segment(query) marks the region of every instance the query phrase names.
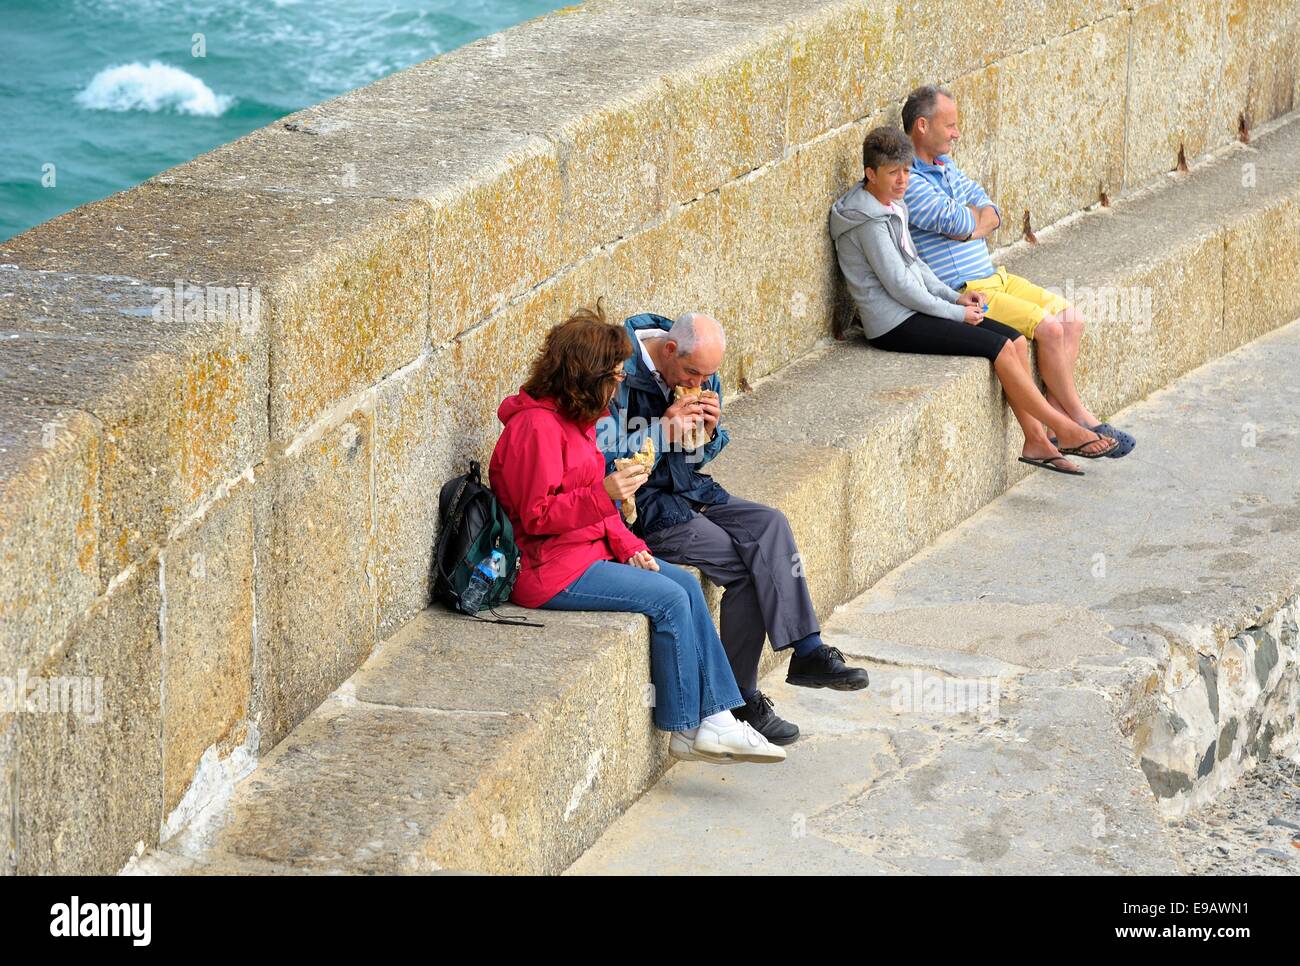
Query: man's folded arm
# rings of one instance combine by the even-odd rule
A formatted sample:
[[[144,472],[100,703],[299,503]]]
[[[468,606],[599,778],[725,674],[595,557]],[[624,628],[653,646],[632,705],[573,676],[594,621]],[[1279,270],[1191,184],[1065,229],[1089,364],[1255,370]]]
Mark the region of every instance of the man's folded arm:
[[[913,226],[959,240],[964,239],[974,231],[976,226],[976,217],[967,205],[951,198],[923,178],[914,176],[908,187],[904,200],[908,210],[909,223]]]

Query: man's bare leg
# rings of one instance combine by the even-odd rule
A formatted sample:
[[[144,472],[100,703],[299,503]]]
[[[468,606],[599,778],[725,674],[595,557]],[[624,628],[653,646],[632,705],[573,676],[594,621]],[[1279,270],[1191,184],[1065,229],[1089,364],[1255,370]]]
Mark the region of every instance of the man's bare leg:
[[[1048,405],[1030,376],[1022,358],[1022,337],[1009,346],[1005,346],[994,362],[995,371],[1001,381],[1009,404],[1022,428],[1025,438],[1022,456],[1041,459],[1060,455],[1059,449],[1050,442],[1043,428],[1044,423],[1055,432],[1061,444],[1067,447],[1083,446],[1096,436]],[[1100,441],[1088,447],[1088,453],[1104,451],[1109,441]],[[1077,464],[1066,461],[1066,468],[1077,468]]]
[[[1046,400],[1055,409],[1077,422],[1090,427],[1100,422],[1079,397],[1074,379],[1074,367],[1078,357],[1084,324],[1082,317],[1071,307],[1055,315],[1046,317],[1034,331],[1038,352],[1039,370],[1046,388]]]

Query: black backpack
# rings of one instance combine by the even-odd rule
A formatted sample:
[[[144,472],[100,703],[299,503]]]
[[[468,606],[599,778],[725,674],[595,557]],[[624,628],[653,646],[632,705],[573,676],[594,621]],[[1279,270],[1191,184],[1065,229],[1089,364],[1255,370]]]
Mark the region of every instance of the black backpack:
[[[447,482],[441,489],[439,504],[439,533],[435,544],[433,562],[433,595],[458,612],[467,613],[462,604],[462,597],[469,586],[475,568],[495,550],[501,552],[505,559],[504,569],[484,596],[480,609],[490,611],[496,619],[488,622],[540,627],[544,626],[518,618],[505,619],[496,613],[495,607],[507,601],[519,573],[520,555],[513,537],[512,525],[489,488],[481,483],[480,463],[471,460],[468,472]],[[489,620],[471,613],[477,620]]]

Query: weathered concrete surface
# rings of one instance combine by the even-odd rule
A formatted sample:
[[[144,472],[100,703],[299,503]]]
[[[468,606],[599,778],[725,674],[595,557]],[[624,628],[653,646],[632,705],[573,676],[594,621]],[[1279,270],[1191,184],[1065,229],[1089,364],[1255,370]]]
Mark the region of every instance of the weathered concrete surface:
[[[254,504],[251,481],[242,481],[231,494],[168,546],[162,555],[161,583],[166,596],[161,618],[163,665],[162,693],[163,809],[167,815],[180,803],[205,752],[213,748],[224,759],[246,739],[252,701],[254,618]]]
[[[0,270],[6,296],[0,300],[0,397],[7,411],[21,412],[31,407],[59,406],[91,416],[102,428],[98,533],[100,580],[106,583],[147,548],[166,541],[167,532],[266,449],[266,342],[255,325],[241,325],[235,304],[229,316],[210,310],[205,299],[188,311],[184,304],[164,313],[156,287],[129,277],[100,278],[49,271],[21,271],[11,266]],[[173,280],[157,282],[171,296]]]
[[[1168,874],[1178,871],[1140,771],[1126,761],[1104,697],[1071,680],[1018,679],[1003,691],[997,717],[924,710],[895,711],[891,683],[950,678],[932,667],[865,663],[873,679],[868,691],[847,695],[793,688],[781,681],[763,686],[781,711],[799,723],[804,733],[779,767],[713,769],[685,764],[675,767],[570,868],[570,874]],[[852,633],[836,634],[835,645],[848,649],[857,639]]]
[[[498,872],[559,871],[663,770],[667,741],[651,725],[643,699],[649,676],[645,619],[630,615],[538,612],[546,628],[506,628],[429,610],[411,623],[259,765],[258,772],[239,788],[229,810],[171,840],[137,871],[224,871],[254,862],[312,872],[423,872],[445,867]],[[531,613],[507,606],[502,614]]]
[[[60,647],[39,670],[48,682],[58,677],[75,680],[74,690],[58,689],[58,704],[48,697],[46,707],[17,714],[16,759],[17,874],[110,874],[120,867],[122,857],[157,843],[162,816],[160,736],[161,654],[157,616],[160,607],[157,557],[139,562],[110,593],[97,600],[71,630]],[[90,684],[89,702],[73,704],[71,697],[82,698],[82,684]]]
[[[1159,814],[1203,803],[1259,760],[1267,762],[1299,744],[1300,670],[1293,627],[1270,634],[1250,630],[1274,619],[1280,602],[1293,599],[1300,581],[1300,524],[1294,468],[1300,455],[1287,378],[1300,361],[1300,322],[1193,373],[1115,418],[1139,437],[1139,449],[1122,460],[1090,461],[1084,480],[1040,473],[1021,482],[833,615],[822,631],[827,640],[872,666],[872,687],[862,694],[842,695],[787,687],[775,673],[765,689],[805,734],[777,769],[676,767],[570,869],[575,873],[803,872],[808,873],[1148,873],[1216,870],[1185,822],[1172,833]],[[1178,750],[1209,745],[1213,766],[1187,776]],[[1254,846],[1218,838],[1235,861],[1248,861]],[[964,682],[989,686],[986,693],[964,691]],[[938,687],[955,689],[945,706]]]
[[[1300,333],[1293,325],[1199,371],[1132,410],[1127,421],[1144,427],[1142,447],[1128,458],[1091,466],[1085,493],[1051,487],[1044,478],[1033,478],[942,538],[845,612],[865,634],[1003,657],[1026,645],[1042,653],[1047,666],[1061,666],[1099,651],[1099,631],[1125,651],[1118,659],[1135,675],[1131,691],[1120,696],[1123,725],[1169,813],[1206,801],[1255,761],[1294,743],[1296,704],[1300,699],[1294,611],[1300,576],[1295,461],[1300,444],[1284,382],[1300,358]],[[1071,648],[1059,653],[1040,640],[1047,617],[1039,608],[1053,608],[1076,632]],[[1074,614],[1079,607],[1091,612],[1086,637]],[[1000,636],[978,618],[985,609],[1003,630]]]
[[[172,289],[177,282],[199,288],[248,289],[250,310],[255,292],[257,312],[222,311],[217,324],[208,323],[206,299],[197,307],[187,303],[173,326],[170,342],[214,351],[213,334],[236,342],[250,367],[248,398],[234,401],[251,408],[241,439],[246,449],[230,476],[266,455],[266,437],[283,446],[340,400],[371,385],[417,356],[427,342],[430,210],[416,202],[218,190],[150,182],[66,214],[0,245],[0,260],[27,272],[67,273],[84,290],[104,275],[140,288],[149,300],[127,308],[154,308],[153,288]],[[232,375],[217,369],[194,372],[189,390],[201,402],[213,402]],[[64,310],[51,320],[75,331],[80,326],[77,313]],[[137,333],[147,332],[152,316],[141,310]]]

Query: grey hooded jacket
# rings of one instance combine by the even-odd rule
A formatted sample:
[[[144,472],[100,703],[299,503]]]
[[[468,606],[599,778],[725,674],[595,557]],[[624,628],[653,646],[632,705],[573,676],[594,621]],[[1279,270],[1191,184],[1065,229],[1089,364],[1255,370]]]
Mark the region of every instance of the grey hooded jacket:
[[[907,210],[901,201],[893,203],[902,214],[892,213],[859,183],[835,202],[830,211],[830,228],[840,267],[859,312],[867,338],[881,337],[913,314],[920,313],[961,322],[965,319],[965,307],[955,304],[959,294],[943,283],[925,263],[904,249],[902,239],[907,231]]]

